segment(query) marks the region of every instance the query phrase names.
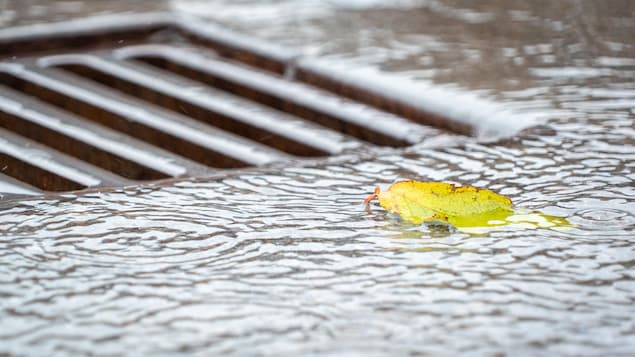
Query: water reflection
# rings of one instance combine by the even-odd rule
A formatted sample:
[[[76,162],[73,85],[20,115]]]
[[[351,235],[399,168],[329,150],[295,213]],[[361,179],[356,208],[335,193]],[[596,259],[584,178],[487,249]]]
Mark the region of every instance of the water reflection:
[[[243,171],[225,179],[186,181],[169,185],[2,204],[0,216],[0,353],[27,354],[304,354],[477,354],[630,355],[635,347],[635,247],[635,131],[633,127],[633,1],[546,2],[504,1],[475,3],[465,0],[395,2],[400,6],[376,6],[378,1],[333,1],[217,2],[176,0],[171,3],[182,9],[196,3],[196,12],[251,33],[329,56],[331,60],[377,67],[411,79],[469,89],[513,108],[540,116],[545,124],[540,130],[495,143],[469,143],[448,148],[414,147],[405,152],[389,152],[374,158],[307,168]],[[509,226],[485,232],[466,232],[403,225],[375,206],[367,212],[358,204],[378,182],[392,182],[399,179],[443,180],[490,188],[511,197],[519,208],[567,218],[575,227],[563,230]],[[304,16],[294,16],[294,10],[305,5]]]

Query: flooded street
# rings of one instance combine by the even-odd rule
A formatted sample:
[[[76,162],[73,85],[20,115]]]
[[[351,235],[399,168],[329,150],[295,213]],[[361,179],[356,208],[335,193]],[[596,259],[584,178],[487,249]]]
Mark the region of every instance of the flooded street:
[[[218,178],[183,180],[174,183],[0,203],[0,354],[51,355],[189,354],[196,355],[515,355],[626,356],[635,353],[635,28],[635,3],[628,1],[528,1],[408,0],[387,2],[370,0],[220,1],[191,0],[111,2],[29,1],[19,4],[0,0],[1,27],[127,10],[170,10],[195,14],[241,32],[304,51],[349,71],[388,72],[396,83],[473,93],[517,114],[513,119],[539,124],[513,137],[494,141],[463,139],[448,147],[423,144],[403,149],[383,149],[367,157],[334,158],[304,167],[238,169]],[[374,203],[367,208],[359,203],[378,185],[384,187],[399,179],[453,182],[492,189],[510,197],[518,208],[567,218],[575,227],[563,230],[514,225],[481,232],[443,231],[405,224]]]

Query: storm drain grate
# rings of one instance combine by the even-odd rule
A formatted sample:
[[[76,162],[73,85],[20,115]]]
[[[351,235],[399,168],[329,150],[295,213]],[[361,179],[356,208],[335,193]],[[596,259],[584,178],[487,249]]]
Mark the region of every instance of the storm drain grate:
[[[469,135],[472,129],[467,123],[434,115],[414,103],[389,96],[382,88],[366,87],[363,80],[342,76],[318,60],[300,56],[292,51],[263,43],[193,19],[179,20],[160,14],[119,16],[0,30],[0,191],[16,194],[40,194],[44,191],[69,191],[89,188],[131,185],[139,182],[177,177],[204,176],[225,169],[278,164],[299,164],[303,160],[366,151],[378,146],[403,147],[422,142],[445,131]]]

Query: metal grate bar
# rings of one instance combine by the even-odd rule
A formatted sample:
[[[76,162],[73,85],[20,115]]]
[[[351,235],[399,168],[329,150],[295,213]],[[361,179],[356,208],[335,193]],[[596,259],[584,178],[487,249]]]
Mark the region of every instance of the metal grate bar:
[[[0,199],[7,199],[20,198],[26,196],[33,196],[42,195],[44,192],[36,188],[21,181],[16,180],[12,177],[0,173]],[[0,171],[1,172],[9,168],[3,166]]]

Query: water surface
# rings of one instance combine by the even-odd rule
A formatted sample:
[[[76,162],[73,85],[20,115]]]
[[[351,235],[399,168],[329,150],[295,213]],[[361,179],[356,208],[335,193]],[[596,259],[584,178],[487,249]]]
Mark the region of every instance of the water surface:
[[[385,2],[377,1],[174,1],[164,6],[197,13],[227,26],[328,58],[335,65],[382,70],[409,81],[472,92],[542,122],[542,127],[525,131],[514,138],[487,143],[468,142],[441,149],[422,145],[403,150],[386,150],[372,157],[283,170],[247,169],[220,179],[189,180],[163,186],[124,189],[2,204],[0,216],[0,353],[31,354],[178,354],[296,355],[300,354],[349,355],[407,354],[632,355],[635,350],[635,80],[634,5],[629,1],[538,1],[501,1],[478,5],[466,0]],[[366,209],[358,204],[377,184],[384,185],[401,178],[448,181],[486,187],[510,196],[518,207],[564,217],[577,226],[569,231],[506,227],[481,235],[433,230],[404,224],[374,205]],[[105,9],[85,3],[82,11],[99,12]]]

